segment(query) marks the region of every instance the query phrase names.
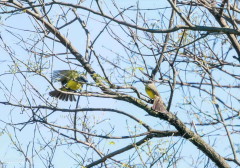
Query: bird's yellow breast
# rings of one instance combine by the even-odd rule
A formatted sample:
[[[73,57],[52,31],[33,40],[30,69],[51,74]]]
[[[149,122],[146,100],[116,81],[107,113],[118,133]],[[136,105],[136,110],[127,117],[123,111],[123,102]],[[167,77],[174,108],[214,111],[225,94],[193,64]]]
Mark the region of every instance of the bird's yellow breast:
[[[67,83],[66,87],[72,90],[77,90],[82,88],[82,84],[72,80],[69,80]]]
[[[147,87],[145,87],[145,90],[148,95],[151,99],[154,99],[156,95],[155,95],[153,91]]]

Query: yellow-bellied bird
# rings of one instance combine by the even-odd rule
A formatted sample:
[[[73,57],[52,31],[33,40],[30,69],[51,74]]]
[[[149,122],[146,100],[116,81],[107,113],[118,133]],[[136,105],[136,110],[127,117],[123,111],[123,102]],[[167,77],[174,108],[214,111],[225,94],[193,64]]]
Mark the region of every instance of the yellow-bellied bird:
[[[67,92],[75,92],[82,89],[83,84],[87,83],[87,80],[85,75],[81,74],[77,71],[73,70],[57,70],[53,72],[53,81],[56,82],[60,82],[62,86],[59,90]],[[55,90],[50,92],[49,91],[49,95],[53,97],[57,98],[61,100],[68,101],[68,100],[72,101],[76,101],[76,99],[74,95],[72,94],[64,93],[57,90]]]
[[[153,81],[146,81],[145,83],[144,81],[145,89],[145,90],[147,94],[150,98],[154,100],[152,108],[154,110],[163,112],[167,112],[166,108],[162,100],[157,88],[154,83]]]

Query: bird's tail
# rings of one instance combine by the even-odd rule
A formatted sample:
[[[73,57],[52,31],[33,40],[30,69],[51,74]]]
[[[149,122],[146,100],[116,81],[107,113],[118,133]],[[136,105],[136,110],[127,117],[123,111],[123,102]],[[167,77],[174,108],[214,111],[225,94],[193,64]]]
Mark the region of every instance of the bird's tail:
[[[71,94],[63,93],[57,90],[55,90],[50,92],[49,91],[49,95],[52,97],[54,97],[64,101],[68,101],[68,100],[72,101],[76,101],[76,100],[75,96]]]
[[[167,111],[165,106],[161,98],[162,97],[156,96],[153,103],[152,109],[156,111],[159,111],[164,113],[165,112],[166,114]]]

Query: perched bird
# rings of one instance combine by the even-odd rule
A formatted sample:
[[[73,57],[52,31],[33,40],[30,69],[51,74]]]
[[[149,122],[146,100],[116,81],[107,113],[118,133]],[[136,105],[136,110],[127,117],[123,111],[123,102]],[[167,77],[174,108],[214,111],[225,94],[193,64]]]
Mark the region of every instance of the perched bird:
[[[61,87],[59,90],[67,92],[75,92],[82,89],[83,84],[87,83],[88,82],[85,75],[84,74],[80,74],[78,71],[72,70],[57,70],[53,72],[53,81],[56,82],[60,82],[62,86]],[[57,90],[55,90],[50,92],[49,91],[49,95],[53,97],[57,98],[61,100],[68,101],[68,100],[72,101],[76,101],[76,99],[74,95],[72,94],[64,93]]]
[[[154,100],[152,108],[154,110],[163,112],[167,112],[166,108],[162,100],[157,88],[154,83],[154,82],[149,80],[149,81],[144,82],[145,88],[145,90],[147,94],[150,98]]]

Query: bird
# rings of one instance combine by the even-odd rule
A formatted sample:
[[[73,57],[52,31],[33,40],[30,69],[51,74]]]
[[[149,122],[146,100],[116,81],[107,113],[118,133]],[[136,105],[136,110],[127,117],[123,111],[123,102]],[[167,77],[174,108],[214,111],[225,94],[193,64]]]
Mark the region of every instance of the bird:
[[[153,81],[149,80],[150,81],[146,81],[144,82],[145,88],[145,90],[148,96],[152,99],[153,99],[153,104],[152,109],[156,111],[165,112],[167,111],[164,102],[163,102],[161,97],[156,86]]]
[[[87,83],[88,82],[86,77],[85,75],[78,72],[79,71],[71,70],[55,70],[53,73],[53,82],[60,82],[61,84],[61,88],[58,89],[60,90],[54,90],[49,92],[50,97],[54,97],[64,101],[68,101],[68,100],[72,101],[76,101],[76,99],[74,95],[72,94],[64,93],[60,91],[69,92],[75,92],[82,89],[83,84]]]

